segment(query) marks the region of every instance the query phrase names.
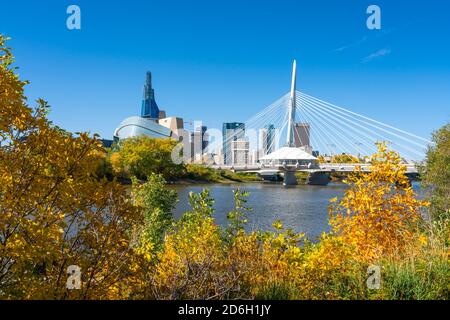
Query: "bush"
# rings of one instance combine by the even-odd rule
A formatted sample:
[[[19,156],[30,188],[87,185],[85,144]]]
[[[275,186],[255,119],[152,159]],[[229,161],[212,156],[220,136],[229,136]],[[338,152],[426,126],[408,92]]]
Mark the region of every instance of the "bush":
[[[381,143],[378,147],[378,152],[371,157],[371,173],[363,174],[357,172],[349,177],[350,188],[345,192],[345,196],[337,203],[337,198],[333,199],[330,208],[330,220],[334,233],[341,237],[348,245],[355,247],[360,257],[368,263],[375,261],[384,256],[391,255],[403,250],[417,240],[419,225],[421,221],[421,209],[429,204],[425,201],[418,200],[405,174],[407,168],[400,164],[401,158],[396,152],[388,151],[385,144]]]
[[[173,222],[172,212],[178,200],[178,196],[175,190],[169,190],[165,188],[166,182],[161,175],[151,174],[147,182],[139,184],[137,180],[133,178],[133,184],[132,195],[136,206],[139,207],[144,217],[144,222],[143,226],[139,228],[139,243],[137,246],[146,252],[146,256],[149,260],[153,259],[156,253],[160,251],[163,245],[164,234]]]
[[[188,164],[186,167],[186,178],[199,181],[212,182],[248,182],[259,181],[263,180],[256,174],[252,173],[236,173],[229,170],[216,170],[202,165]]]
[[[224,180],[222,176],[220,175],[219,171],[209,168],[205,166],[192,164],[188,164],[187,166],[186,164],[186,178],[199,181],[212,182],[220,182]]]

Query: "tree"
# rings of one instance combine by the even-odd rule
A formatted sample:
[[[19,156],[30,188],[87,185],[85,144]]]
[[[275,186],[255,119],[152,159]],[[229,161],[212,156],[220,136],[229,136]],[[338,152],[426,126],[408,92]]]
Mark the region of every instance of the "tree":
[[[359,163],[360,161],[358,158],[352,155],[346,154],[343,154],[339,155],[334,155],[332,158],[331,162],[334,163]]]
[[[371,172],[366,174],[358,172],[349,177],[350,188],[346,191],[344,198],[337,202],[337,198],[332,199],[333,204],[330,208],[330,223],[333,227],[333,231],[343,239],[345,243],[355,247],[358,255],[370,263],[385,255],[391,255],[401,250],[412,243],[417,234],[418,223],[421,217],[420,208],[426,206],[426,202],[418,200],[406,176],[406,167],[400,164],[401,158],[396,152],[388,151],[385,143],[379,143],[377,153],[371,157]]]
[[[158,139],[145,136],[140,136],[127,139],[120,142],[118,152],[111,154],[111,161],[115,172],[122,175],[130,177],[134,176],[142,180],[146,180],[152,173],[161,174],[167,180],[174,180],[184,174],[184,168],[183,164],[174,164],[171,157],[171,153],[177,142],[170,139]]]
[[[140,242],[139,246],[143,249],[147,256],[148,260],[152,260],[157,252],[162,248],[164,233],[173,222],[172,212],[178,200],[177,191],[168,189],[165,186],[166,182],[161,175],[151,174],[148,181],[143,184],[139,184],[135,178],[133,182],[133,197],[136,205],[143,211],[144,219],[144,224],[140,232]]]
[[[421,173],[422,177],[423,186],[430,191],[430,203],[431,201],[430,212],[433,220],[439,223],[440,222],[449,221],[450,217],[450,124],[447,124],[433,134],[433,139],[434,145],[430,146],[427,153],[426,164]]]
[[[35,108],[28,107],[24,93],[25,81],[21,81],[12,66],[13,58],[10,48],[5,46],[6,38],[0,35],[0,297],[21,299],[114,298],[121,297],[119,282],[125,281],[130,273],[129,267],[135,256],[129,245],[129,230],[134,223],[139,223],[141,215],[128,200],[126,190],[118,184],[99,179],[96,175],[100,154],[104,153],[99,140],[85,133],[71,134],[55,126],[47,120],[48,104],[43,100],[38,100]],[[81,268],[81,290],[69,290],[66,285],[68,277],[67,270],[72,264]]]

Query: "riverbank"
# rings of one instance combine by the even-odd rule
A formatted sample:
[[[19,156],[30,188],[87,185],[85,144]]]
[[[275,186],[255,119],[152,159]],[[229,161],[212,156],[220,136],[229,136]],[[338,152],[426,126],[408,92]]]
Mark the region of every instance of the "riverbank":
[[[221,184],[225,185],[240,184],[264,183],[268,183],[267,181],[261,180],[252,180],[246,181],[236,180],[232,180],[226,179],[217,181],[207,180],[188,179],[183,178],[181,179],[167,182],[167,184],[174,185],[208,185]]]
[[[186,166],[185,174],[180,178],[175,180],[175,182],[184,181],[198,182],[203,183],[223,183],[227,184],[231,183],[254,182],[260,182],[264,180],[256,173],[239,173],[228,170],[223,169],[219,170],[214,169],[204,166],[190,164]]]

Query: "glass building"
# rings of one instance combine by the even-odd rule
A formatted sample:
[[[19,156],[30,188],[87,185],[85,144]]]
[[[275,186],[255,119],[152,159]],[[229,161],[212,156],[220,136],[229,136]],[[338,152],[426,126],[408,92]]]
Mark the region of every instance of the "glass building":
[[[146,77],[146,82],[144,86],[143,98],[142,103],[141,111],[141,115],[143,118],[158,119],[160,111],[155,99],[154,89],[152,87],[152,76],[151,72],[147,72]]]
[[[263,154],[266,155],[272,153],[275,149],[275,128],[273,124],[270,124],[265,126],[262,130],[262,144]]]
[[[155,121],[137,116],[133,116],[123,120],[119,127],[115,131],[114,138],[120,140],[128,138],[142,135],[146,135],[155,138],[168,138],[172,136],[172,132],[170,129],[158,124]]]
[[[222,134],[223,151],[224,165],[231,165],[232,161],[232,141],[243,140],[245,136],[245,123],[233,122],[231,123],[223,123]]]

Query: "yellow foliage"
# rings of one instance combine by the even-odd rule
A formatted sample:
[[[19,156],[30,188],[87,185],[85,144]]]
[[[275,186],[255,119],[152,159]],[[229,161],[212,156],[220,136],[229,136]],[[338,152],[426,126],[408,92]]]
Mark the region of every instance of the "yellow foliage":
[[[418,200],[405,174],[407,168],[400,164],[400,158],[398,154],[392,151],[388,151],[385,144],[378,144],[379,151],[372,156],[371,172],[366,174],[356,173],[349,178],[350,188],[346,191],[345,196],[339,203],[332,204],[330,208],[330,223],[335,233],[342,237],[344,242],[356,248],[358,257],[364,261],[372,262],[386,255],[392,255],[400,251],[406,246],[414,242],[416,236],[417,226],[420,219],[420,208],[428,205],[425,201]]]
[[[303,262],[298,270],[297,277],[298,281],[297,285],[302,288],[302,299],[341,299],[345,298],[345,294],[354,297],[358,297],[363,295],[361,283],[364,281],[359,278],[363,270],[362,266],[357,260],[356,252],[353,247],[344,242],[342,238],[327,234],[323,234],[319,242],[312,247],[305,253]],[[345,289],[347,291],[344,295],[340,285],[347,285]],[[356,283],[346,283],[348,279],[358,280]]]
[[[331,160],[332,163],[357,163],[361,162],[358,158],[352,155],[346,154],[341,154],[339,155],[334,155]]]
[[[114,173],[120,176],[131,178],[133,176],[145,181],[151,174],[161,174],[166,180],[170,180],[178,178],[184,174],[184,166],[181,164],[176,164],[172,162],[172,152],[178,141],[171,139],[162,139],[152,138],[148,136],[131,137],[120,142],[118,150],[112,153],[110,159]]]
[[[133,254],[129,247],[128,230],[132,224],[139,222],[140,216],[127,199],[126,190],[120,185],[97,180],[95,173],[104,151],[99,140],[84,133],[73,135],[53,125],[47,120],[48,104],[40,99],[36,108],[27,106],[23,88],[26,82],[20,81],[11,65],[13,59],[9,49],[4,46],[5,39],[0,35],[0,292],[1,298],[43,299],[94,298],[105,298],[120,297],[114,288],[116,283],[128,275],[128,261]],[[67,269],[71,265],[80,266],[82,274],[82,290],[67,290],[66,283],[68,278]]]
[[[204,299],[213,297],[217,297],[222,294],[221,290],[226,290],[226,281],[223,269],[224,253],[221,246],[221,241],[218,227],[213,222],[213,218],[199,219],[197,223],[189,224],[181,224],[179,228],[174,232],[166,236],[164,243],[164,251],[160,254],[153,281],[154,287],[153,289],[158,299]]]
[[[275,233],[245,232],[241,225],[247,219],[241,215],[242,205],[241,201],[233,216],[239,218],[236,230],[227,234],[216,225],[212,215],[212,201],[206,192],[191,197],[194,212],[186,213],[182,219],[169,227],[166,218],[172,207],[172,196],[158,184],[137,188],[141,198],[136,199],[137,209],[123,186],[96,178],[96,168],[106,155],[99,140],[84,133],[73,135],[52,125],[46,118],[48,107],[45,101],[39,99],[37,108],[30,108],[26,103],[23,87],[27,82],[20,81],[10,64],[14,61],[9,49],[4,47],[5,39],[0,35],[0,298],[15,299],[111,299],[134,298],[179,299],[244,299],[261,297],[295,299],[339,299],[368,297],[365,286],[365,270],[370,263],[394,260],[404,254],[415,261],[408,275],[425,275],[414,283],[419,283],[432,271],[428,251],[432,253],[441,271],[436,272],[443,283],[446,271],[447,248],[429,251],[433,240],[419,231],[420,209],[429,204],[418,199],[411,188],[398,154],[387,149],[385,144],[378,144],[379,151],[371,158],[371,173],[358,172],[348,178],[350,186],[341,200],[331,198],[330,215],[331,233],[323,235],[318,243],[312,244],[277,221],[273,225]],[[143,138],[126,141],[120,151],[112,154],[110,160],[114,171],[146,178],[156,171],[168,177],[175,177],[184,167],[167,163],[174,142]],[[82,271],[82,290],[68,290],[66,270],[69,265],[78,265]],[[149,220],[156,231],[146,238],[141,227],[146,225],[141,212],[144,208],[152,213]],[[394,265],[393,277],[406,259]],[[444,296],[446,291],[441,288],[437,296]],[[132,235],[139,239],[133,244]]]

